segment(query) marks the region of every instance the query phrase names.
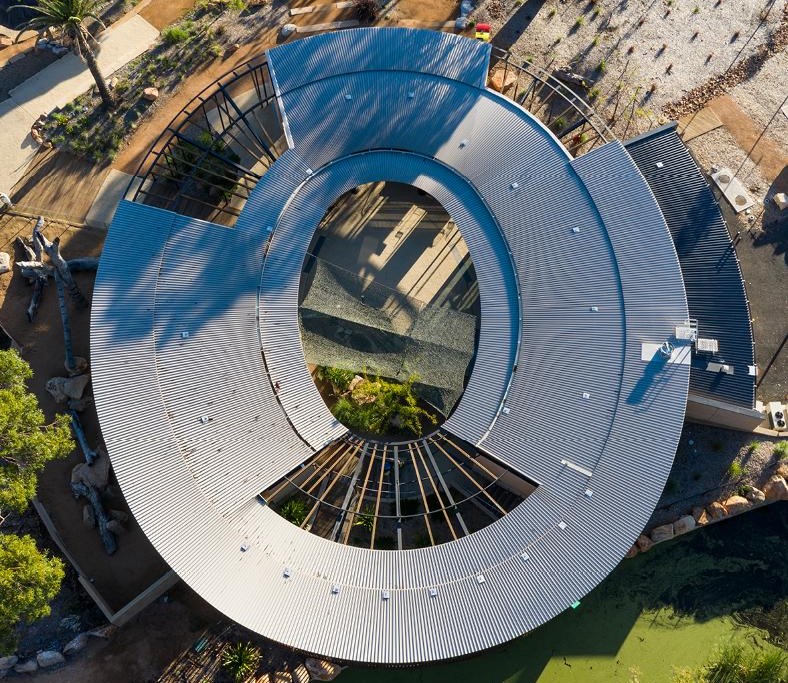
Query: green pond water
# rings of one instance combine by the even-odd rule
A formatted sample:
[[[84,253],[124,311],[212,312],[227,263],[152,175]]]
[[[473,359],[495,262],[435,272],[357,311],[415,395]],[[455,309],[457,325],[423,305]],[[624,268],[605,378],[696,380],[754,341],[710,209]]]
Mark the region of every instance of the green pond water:
[[[661,545],[634,559],[626,560],[575,609],[571,609],[537,630],[504,646],[466,660],[411,669],[390,670],[351,668],[339,676],[338,683],[400,683],[419,681],[426,683],[502,682],[515,683],[670,683],[674,668],[701,666],[718,645],[738,638],[759,647],[773,647],[772,642],[788,643],[788,503],[778,503],[697,531]],[[768,631],[753,626],[770,626]]]

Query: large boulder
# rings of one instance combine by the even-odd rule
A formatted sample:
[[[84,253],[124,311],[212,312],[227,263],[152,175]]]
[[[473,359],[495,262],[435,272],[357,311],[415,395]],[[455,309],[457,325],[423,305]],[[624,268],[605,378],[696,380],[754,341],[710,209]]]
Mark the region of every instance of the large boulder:
[[[720,520],[727,516],[728,512],[723,504],[717,501],[713,501],[707,508],[708,513],[711,520],[716,521]]]
[[[766,483],[763,489],[766,501],[788,500],[788,484],[784,478],[778,475],[773,475]]]
[[[38,664],[36,659],[31,659],[24,662],[18,664],[14,666],[14,671],[17,673],[35,673],[38,669]]]
[[[723,504],[727,510],[729,515],[735,515],[745,511],[751,507],[751,503],[747,499],[742,496],[734,495],[725,500]]]
[[[685,515],[677,519],[673,524],[673,529],[676,536],[686,533],[696,528],[696,519],[691,515]]]
[[[71,478],[72,483],[82,482],[87,485],[90,485],[98,489],[102,489],[107,486],[109,479],[109,468],[110,464],[107,456],[102,455],[95,460],[91,466],[84,462],[78,464],[72,469]]]
[[[9,655],[11,656],[0,657],[0,671],[6,671],[12,668],[17,664],[19,660],[18,656],[14,655]]]
[[[651,532],[650,537],[655,544],[672,539],[674,536],[673,524],[666,524],[654,528]]]
[[[788,480],[788,462],[780,462],[777,466],[774,474],[780,476]]]
[[[745,496],[747,500],[754,504],[762,504],[765,500],[765,494],[763,491],[756,488],[752,488],[747,492]]]
[[[653,547],[653,542],[648,536],[641,534],[636,541],[636,545],[640,552],[646,552]]]
[[[124,526],[117,520],[112,519],[107,522],[106,526],[107,530],[117,535],[122,535],[126,530]]]
[[[60,651],[53,650],[43,651],[37,654],[36,659],[37,663],[40,668],[48,668],[65,663],[65,658]]]
[[[152,102],[159,98],[159,90],[155,87],[148,87],[143,90],[142,97],[147,101]]]
[[[696,507],[692,509],[692,515],[695,520],[697,526],[703,526],[709,523],[710,519],[709,515],[703,507]]]
[[[11,271],[11,262],[10,255],[4,252],[0,252],[0,275]]]
[[[77,653],[86,647],[88,643],[88,633],[80,633],[65,645],[63,649],[63,654],[70,655]]]
[[[46,387],[47,391],[52,395],[56,402],[61,403],[65,403],[70,399],[80,399],[85,389],[90,381],[90,374],[85,374],[70,378],[56,377],[52,378],[47,382]]]
[[[305,661],[305,665],[309,673],[313,680],[322,681],[333,681],[341,672],[343,668],[332,662],[308,657]]]
[[[489,87],[501,93],[505,90],[513,85],[517,81],[517,76],[512,69],[499,68],[492,71],[489,76],[488,83]]]
[[[294,24],[289,23],[282,26],[280,33],[282,37],[288,37],[296,32],[297,26]]]

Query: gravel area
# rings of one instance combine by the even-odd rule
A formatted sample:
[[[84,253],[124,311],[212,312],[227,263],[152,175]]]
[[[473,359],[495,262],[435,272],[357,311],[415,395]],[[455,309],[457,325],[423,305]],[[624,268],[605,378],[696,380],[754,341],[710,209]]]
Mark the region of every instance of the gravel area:
[[[778,439],[690,423],[685,423],[671,472],[660,500],[646,528],[673,521],[683,514],[688,513],[696,506],[705,506],[716,500],[725,499],[746,486],[761,488],[772,474],[779,461],[773,451]]]
[[[788,115],[778,110],[783,104],[788,112],[788,106],[785,102],[788,92],[788,51],[784,51],[771,57],[764,65],[761,70],[750,79],[733,88],[729,94],[737,103],[762,128],[768,125],[766,136],[777,144],[788,159]]]
[[[528,8],[533,3],[519,3],[515,0],[486,0],[473,14],[477,21],[490,21],[494,34],[506,26],[506,35],[520,35],[510,49],[516,55],[549,70],[565,66],[593,81],[601,92],[594,106],[609,115],[618,102],[616,133],[621,136],[625,126],[627,136],[644,131],[662,121],[661,108],[752,54],[779,25],[786,6],[785,0],[740,0],[720,3],[715,0],[600,0],[596,2],[548,0],[540,7]],[[631,101],[632,107],[620,106]]]

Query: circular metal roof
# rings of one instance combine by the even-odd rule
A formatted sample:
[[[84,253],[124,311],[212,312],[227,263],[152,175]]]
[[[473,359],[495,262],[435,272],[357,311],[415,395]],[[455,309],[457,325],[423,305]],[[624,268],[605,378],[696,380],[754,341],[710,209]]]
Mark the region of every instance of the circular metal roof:
[[[486,88],[490,47],[452,35],[402,29],[362,29],[310,38],[269,50],[267,67],[278,105],[286,146],[256,183],[232,228],[141,204],[121,202],[107,238],[94,293],[91,338],[94,392],[101,426],[118,481],[135,517],[163,558],[201,596],[236,622],[293,648],[340,660],[401,665],[462,656],[502,643],[544,623],[590,591],[618,563],[648,520],[670,470],[684,415],[689,369],[680,343],[669,360],[654,352],[688,318],[684,289],[673,245],[654,197],[622,145],[613,141],[574,160],[550,131],[519,105]],[[347,432],[325,407],[306,368],[298,329],[298,285],[304,257],[317,224],[333,201],[354,186],[376,180],[410,183],[441,201],[465,237],[478,274],[482,313],[477,358],[465,394],[442,430],[539,486],[522,503],[483,529],[433,547],[396,551],[363,549],[332,542],[291,525],[256,497]]]

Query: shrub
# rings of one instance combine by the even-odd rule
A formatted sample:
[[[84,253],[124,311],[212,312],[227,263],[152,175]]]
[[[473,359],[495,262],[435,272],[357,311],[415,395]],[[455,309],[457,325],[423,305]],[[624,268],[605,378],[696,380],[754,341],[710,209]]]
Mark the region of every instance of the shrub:
[[[279,511],[280,515],[293,524],[299,526],[303,523],[306,518],[308,511],[305,501],[299,498],[291,498],[284,503]]]
[[[581,28],[584,25],[585,21],[583,16],[578,16],[575,21],[574,24],[574,28],[577,29]]]
[[[597,67],[597,71],[604,74],[607,70],[607,64],[605,59],[603,59],[598,63]]]
[[[244,681],[252,675],[258,666],[261,656],[259,649],[248,643],[239,643],[226,649],[222,655],[222,664],[236,683],[240,683]]]
[[[176,25],[166,28],[162,33],[162,38],[165,43],[169,45],[183,43],[189,40],[191,36],[191,32],[187,28],[182,25]]]
[[[727,473],[730,478],[738,478],[743,474],[744,470],[743,466],[738,461],[734,461],[730,463],[727,469]]]
[[[331,384],[334,391],[336,394],[344,393],[348,388],[355,375],[353,371],[323,366],[319,366],[316,373],[320,380]]]
[[[788,455],[788,440],[781,440],[774,445],[773,450],[773,454],[780,460],[785,459]]]
[[[435,416],[418,406],[412,387],[417,378],[414,374],[407,382],[401,383],[383,380],[379,376],[371,380],[368,376],[354,388],[351,398],[343,397],[338,400],[332,410],[335,417],[346,426],[352,429],[367,433],[386,434],[391,432],[393,420],[397,420],[402,430],[421,436],[422,432],[422,418],[434,424],[438,422]]]
[[[377,0],[353,0],[353,8],[357,18],[361,21],[367,21],[372,22],[376,20],[379,8],[378,7]]]

